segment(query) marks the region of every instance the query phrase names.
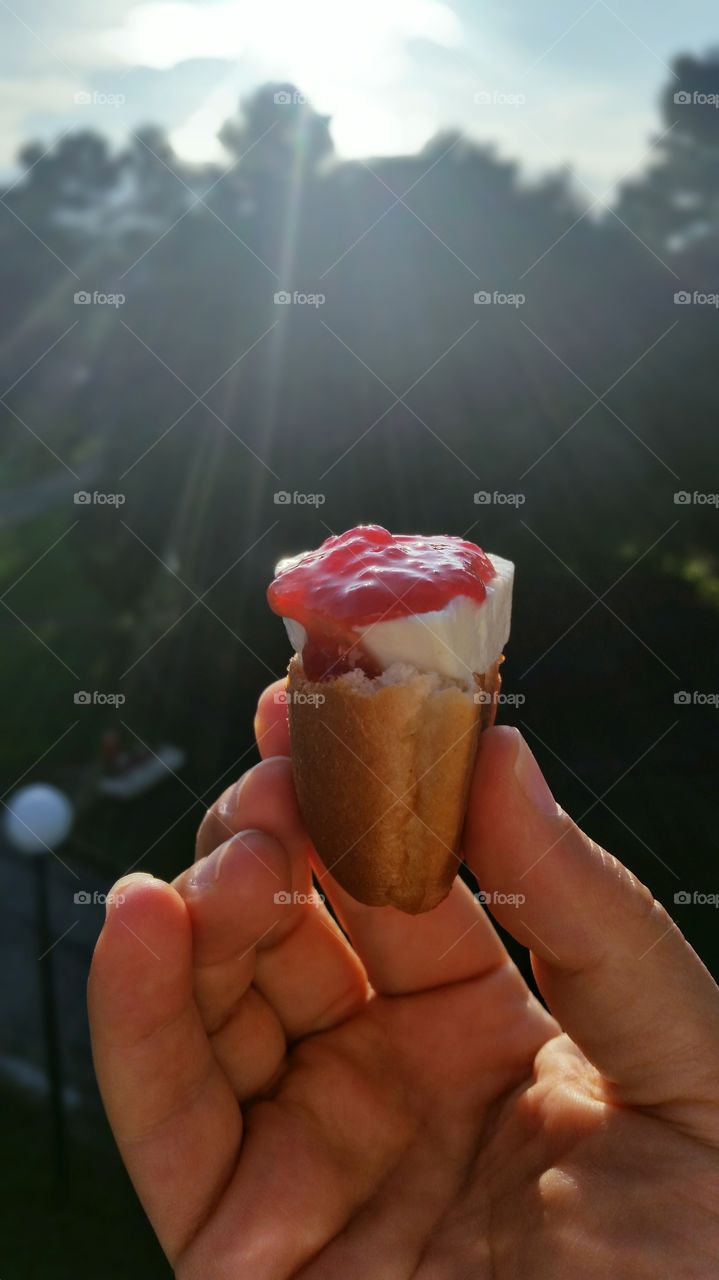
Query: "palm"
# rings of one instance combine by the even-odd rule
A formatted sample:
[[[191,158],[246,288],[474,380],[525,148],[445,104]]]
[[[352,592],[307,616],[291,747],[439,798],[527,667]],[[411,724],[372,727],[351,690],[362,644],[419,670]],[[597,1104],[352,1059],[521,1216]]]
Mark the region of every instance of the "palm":
[[[668,1275],[710,1280],[719,1248],[718,1177],[717,1154],[650,1115],[603,1101],[607,1086],[568,1038],[560,1035],[539,1052],[530,1076],[501,1108],[496,1127],[479,1160],[477,1186],[485,1185],[491,1208],[490,1245],[494,1268],[487,1273],[499,1280],[520,1276],[535,1280],[580,1276],[583,1280]],[[675,1260],[667,1271],[667,1257]]]
[[[652,1222],[652,1255],[658,1268],[672,1237],[693,1242],[717,1198],[715,1155],[651,1116],[611,1105],[603,1080],[566,1035],[547,1035],[547,1019],[526,993],[517,972],[508,965],[478,981],[397,999],[378,998],[337,1028],[302,1041],[289,1052],[282,1077],[272,1095],[245,1107],[245,1139],[229,1200],[260,1181],[272,1206],[285,1205],[270,1246],[285,1259],[282,1276],[315,1280],[347,1274],[382,1254],[383,1244],[391,1237],[394,1260],[406,1262],[406,1275],[426,1276],[471,1274],[474,1280],[533,1277],[634,1275],[641,1260],[628,1232],[634,1214]],[[212,1230],[195,1239],[185,1263],[187,1276],[207,1274],[217,1259]],[[253,1252],[246,1238],[229,1240],[229,1257]],[[708,1245],[694,1275],[709,1275],[713,1256]],[[294,1197],[288,1205],[288,1165],[294,1176]],[[677,1205],[677,1172],[685,1192],[681,1209]],[[648,1249],[645,1238],[638,1243],[646,1266]]]
[[[309,1278],[334,1275],[369,1251],[390,1230],[394,1248],[414,1260],[452,1234],[451,1219],[475,1179],[487,1182],[481,1169],[483,1142],[497,1105],[530,1077],[536,1048],[547,1036],[548,1018],[529,996],[514,966],[505,964],[480,979],[406,997],[373,997],[364,1009],[331,1030],[304,1039],[289,1050],[280,1080],[268,1096],[246,1103],[244,1135],[233,1186],[228,1190],[229,1213],[235,1217],[234,1201],[246,1200],[248,1187],[261,1184],[274,1211],[280,1202],[285,1241],[272,1237],[272,1251],[287,1259],[282,1275],[296,1276],[310,1255],[315,1260],[301,1273]],[[187,1275],[201,1274],[217,1251],[213,1225],[195,1240],[186,1259]],[[489,1247],[486,1196],[481,1194],[473,1212],[472,1240],[462,1240],[462,1247]],[[253,1254],[245,1235],[241,1248]],[[231,1254],[239,1243],[230,1239]],[[264,1223],[256,1223],[260,1239]]]

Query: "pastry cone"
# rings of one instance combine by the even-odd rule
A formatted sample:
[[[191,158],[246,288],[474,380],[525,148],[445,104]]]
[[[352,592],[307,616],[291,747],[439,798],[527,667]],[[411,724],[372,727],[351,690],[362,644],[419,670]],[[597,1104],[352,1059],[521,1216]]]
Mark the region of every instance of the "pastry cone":
[[[477,680],[475,692],[440,676],[397,667],[372,681],[359,670],[317,684],[306,680],[301,659],[295,656],[289,664],[288,705],[294,775],[300,808],[309,833],[326,868],[357,901],[376,906],[390,905],[412,914],[431,910],[447,896],[460,865],[458,850],[480,729],[493,724],[500,685],[499,662]]]

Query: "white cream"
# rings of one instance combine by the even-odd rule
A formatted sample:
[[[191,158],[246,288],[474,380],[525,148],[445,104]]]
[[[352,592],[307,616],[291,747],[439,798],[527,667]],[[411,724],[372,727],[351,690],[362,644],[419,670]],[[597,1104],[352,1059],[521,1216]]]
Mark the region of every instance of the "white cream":
[[[514,565],[501,557],[489,554],[497,575],[487,584],[485,600],[480,603],[467,596],[456,596],[444,609],[377,622],[361,630],[363,646],[384,670],[396,663],[407,663],[420,671],[434,672],[472,685],[474,673],[483,674],[494,664],[502,652],[510,633],[511,607]],[[307,637],[304,628],[293,619],[284,618],[291,645],[300,655]]]

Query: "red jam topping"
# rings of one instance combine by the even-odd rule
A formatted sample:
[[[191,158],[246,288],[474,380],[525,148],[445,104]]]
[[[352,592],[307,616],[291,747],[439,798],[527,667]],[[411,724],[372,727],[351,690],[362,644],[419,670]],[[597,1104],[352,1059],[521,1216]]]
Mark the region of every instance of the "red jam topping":
[[[328,538],[319,548],[288,564],[268,587],[268,602],[275,613],[301,623],[308,635],[302,657],[306,677],[311,680],[328,679],[359,666],[372,678],[380,673],[379,667],[363,648],[359,631],[374,623],[442,609],[456,596],[467,596],[480,603],[486,598],[486,585],[496,574],[488,555],[472,543],[450,536],[393,535],[381,527],[367,524]]]

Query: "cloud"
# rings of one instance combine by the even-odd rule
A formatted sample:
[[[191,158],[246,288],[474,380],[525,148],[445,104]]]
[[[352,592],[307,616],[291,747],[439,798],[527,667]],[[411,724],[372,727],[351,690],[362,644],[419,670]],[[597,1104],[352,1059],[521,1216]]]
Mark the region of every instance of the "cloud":
[[[295,81],[319,109],[332,114],[336,145],[345,156],[418,147],[433,130],[433,90],[416,75],[417,49],[459,52],[462,28],[451,6],[441,0],[364,0],[363,6],[344,4],[337,0],[275,0],[271,6],[243,5],[225,0],[209,5],[152,0],[128,12],[122,25],[105,33],[104,42],[114,55],[133,65],[162,70],[179,67],[190,58],[222,58],[231,71],[172,131],[172,143],[183,157],[195,159],[215,153],[214,137],[219,127],[236,104],[238,84],[246,89],[271,79]],[[403,87],[412,93],[412,111],[398,115],[396,96]]]
[[[344,76],[378,79],[407,66],[407,43],[414,39],[424,39],[442,46],[456,46],[460,40],[461,26],[450,5],[440,0],[367,0],[361,5],[340,4],[337,0],[274,0],[273,5],[240,5],[234,0],[225,0],[209,5],[152,1],[129,10],[121,27],[107,31],[103,39],[108,49],[131,64],[167,68],[192,57],[248,58],[268,69],[277,64],[297,63],[301,70],[322,68],[328,59],[342,64]]]

